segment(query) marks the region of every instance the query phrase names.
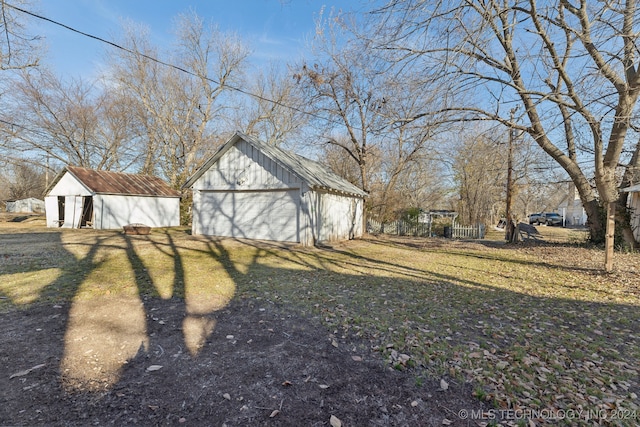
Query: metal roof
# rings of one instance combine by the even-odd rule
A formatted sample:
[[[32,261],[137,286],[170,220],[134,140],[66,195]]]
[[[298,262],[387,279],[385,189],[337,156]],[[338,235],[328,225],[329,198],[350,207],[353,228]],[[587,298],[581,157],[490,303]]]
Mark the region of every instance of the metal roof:
[[[47,193],[62,177],[66,172],[70,173],[79,181],[91,192],[97,194],[127,195],[136,196],[151,196],[174,197],[180,197],[180,192],[168,186],[162,179],[152,176],[106,171],[101,171],[72,166],[67,166],[58,175],[49,187]]]
[[[620,191],[625,192],[640,192],[640,184],[637,184],[623,189]]]
[[[284,168],[297,175],[308,184],[311,188],[331,190],[339,192],[362,197],[366,197],[367,193],[358,187],[336,174],[320,163],[299,155],[265,143],[240,132],[236,132],[234,136],[229,139],[195,174],[188,179],[183,188],[191,187],[196,180],[216,162],[217,162],[228,149],[239,141],[243,140],[257,148],[274,161],[278,163]]]

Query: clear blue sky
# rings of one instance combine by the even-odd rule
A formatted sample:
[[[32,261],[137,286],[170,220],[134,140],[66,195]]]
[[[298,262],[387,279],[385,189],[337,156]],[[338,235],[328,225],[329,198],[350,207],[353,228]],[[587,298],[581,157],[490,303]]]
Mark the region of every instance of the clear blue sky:
[[[243,38],[253,52],[252,62],[256,64],[265,63],[271,59],[287,61],[300,58],[304,51],[305,41],[314,35],[314,22],[323,7],[328,12],[331,8],[349,10],[356,8],[362,3],[357,0],[187,0],[40,0],[39,4],[35,3],[32,10],[37,13],[83,32],[109,40],[117,39],[123,19],[145,24],[150,28],[153,42],[161,46],[172,40],[172,30],[175,17],[180,13],[194,10],[199,16],[217,23],[222,31],[235,31]],[[106,45],[48,22],[33,19],[32,27],[37,34],[43,37],[48,48],[46,63],[53,65],[57,71],[68,75],[88,77],[97,72]]]

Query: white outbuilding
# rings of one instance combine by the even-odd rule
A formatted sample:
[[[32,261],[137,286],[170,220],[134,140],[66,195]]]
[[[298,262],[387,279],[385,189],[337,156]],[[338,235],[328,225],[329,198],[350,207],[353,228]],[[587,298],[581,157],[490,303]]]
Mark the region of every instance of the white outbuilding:
[[[25,199],[6,201],[6,211],[12,213],[44,213],[45,209],[44,201],[36,198],[31,197]]]
[[[365,192],[317,162],[257,140],[237,131],[183,186],[193,191],[192,230],[194,235],[218,236],[299,243],[306,246],[361,237],[363,232],[363,215]]]
[[[100,171],[67,165],[56,177],[47,190],[45,199],[46,221],[48,227],[111,229],[118,229],[130,224],[143,224],[149,227],[167,227],[180,225],[180,193],[170,187],[159,178],[150,176],[106,171]]]
[[[621,191],[629,193],[628,204],[628,208],[630,209],[631,217],[630,221],[634,236],[635,240],[640,242],[640,184],[637,184],[621,190]]]

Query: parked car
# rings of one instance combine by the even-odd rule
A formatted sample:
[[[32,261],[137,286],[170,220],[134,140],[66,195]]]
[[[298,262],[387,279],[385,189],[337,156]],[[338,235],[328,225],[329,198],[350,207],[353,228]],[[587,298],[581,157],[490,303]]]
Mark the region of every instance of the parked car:
[[[562,216],[557,213],[553,212],[545,212],[543,213],[537,213],[529,215],[529,224],[534,224],[534,223],[538,225],[543,224],[550,226],[559,226],[563,225],[563,220]]]
[[[543,214],[544,213],[534,213],[529,215],[529,224],[540,224],[540,219]]]

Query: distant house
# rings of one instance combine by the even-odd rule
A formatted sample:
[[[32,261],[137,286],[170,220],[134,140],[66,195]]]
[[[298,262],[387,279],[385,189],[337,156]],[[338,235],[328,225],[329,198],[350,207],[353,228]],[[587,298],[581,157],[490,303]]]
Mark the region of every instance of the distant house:
[[[457,212],[448,210],[430,210],[428,211],[420,209],[418,217],[418,222],[427,224],[432,223],[434,219],[439,218],[448,218],[452,221],[455,221],[459,214]]]
[[[636,184],[636,185],[623,189],[620,191],[629,193],[628,206],[631,211],[631,224],[633,231],[635,240],[640,242],[640,184]]]
[[[6,212],[15,213],[45,213],[45,205],[44,201],[36,198],[30,197],[30,198],[8,201],[6,203]]]
[[[586,224],[587,216],[577,190],[572,181],[568,185],[568,190],[565,197],[562,200],[558,206],[557,212],[564,217],[565,226],[582,226]]]
[[[180,226],[180,193],[170,187],[163,181],[156,177],[132,174],[93,170],[79,167],[67,166],[56,177],[47,190],[45,200],[47,227],[115,229],[134,223],[144,224],[151,227]]]
[[[257,140],[237,131],[183,186],[193,190],[192,229],[193,234],[289,242],[298,242],[304,245],[314,245],[320,243],[361,237],[363,232],[363,213],[365,192],[316,162]]]

